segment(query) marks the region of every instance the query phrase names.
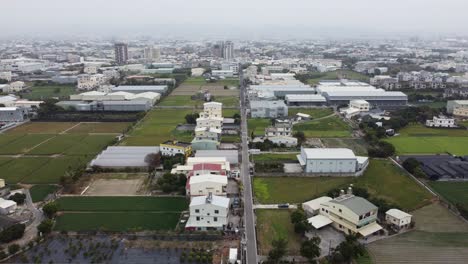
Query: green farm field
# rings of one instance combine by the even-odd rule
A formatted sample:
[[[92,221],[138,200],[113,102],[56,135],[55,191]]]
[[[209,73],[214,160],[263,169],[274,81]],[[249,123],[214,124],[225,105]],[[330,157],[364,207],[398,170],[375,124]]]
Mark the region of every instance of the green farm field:
[[[270,162],[268,161],[277,162],[284,162],[288,161],[289,162],[293,161],[297,161],[297,156],[300,152],[296,153],[269,153],[265,153],[252,155],[254,161],[259,162]]]
[[[63,197],[57,200],[60,210],[61,211],[71,211],[94,212],[128,211],[140,211],[179,212],[187,209],[188,205],[186,198],[182,197],[143,197],[139,196],[131,197],[89,197],[91,196],[82,197],[84,196]]]
[[[451,182],[431,181],[429,183],[432,188],[450,202],[455,205],[461,206],[463,208],[468,211],[468,182]]]
[[[172,139],[179,139],[175,134],[176,125],[185,123],[185,116],[196,111],[191,110],[181,109],[176,110],[172,109],[154,109],[145,116],[141,123],[134,127],[122,144],[122,145],[133,146],[154,146]]]
[[[31,100],[42,100],[50,98],[57,97],[61,99],[68,99],[69,96],[76,93],[75,90],[75,86],[73,85],[48,85],[44,86],[34,86],[31,88],[31,92],[21,94],[21,97],[24,98]]]
[[[138,212],[132,211],[130,212],[103,212],[81,213],[71,212],[61,213],[58,217],[54,229],[58,231],[113,231],[117,232],[130,231],[155,230],[174,230],[177,225],[180,215],[179,213]]]
[[[26,153],[43,142],[55,136],[54,135],[44,134],[29,134],[18,137],[10,142],[0,146],[0,154],[10,154],[8,155]],[[0,135],[1,139],[3,136],[10,137],[10,135]]]
[[[366,188],[372,196],[382,198],[396,204],[406,210],[414,210],[430,203],[432,198],[431,194],[418,184],[405,173],[388,160],[371,160],[369,166],[364,174],[356,178],[352,177],[255,177],[253,181],[253,189],[257,202],[262,204],[285,203],[301,203],[318,197],[324,195],[329,191],[335,188],[342,188],[351,183],[358,187]]]
[[[425,154],[450,153],[456,155],[468,155],[468,130],[462,129],[450,129],[428,128],[421,125],[411,125],[401,130],[399,136],[393,137],[386,140],[394,145],[399,155],[408,154]]]
[[[39,202],[45,199],[47,196],[48,195],[56,191],[59,187],[55,185],[34,185],[29,189],[31,196],[33,202]]]
[[[249,137],[252,132],[253,132],[255,136],[263,136],[265,133],[265,128],[271,126],[271,121],[270,119],[256,118],[250,118],[246,121],[248,122]]]
[[[349,126],[343,121],[338,117],[334,116],[332,117],[316,121],[314,120],[308,121],[294,125],[293,130],[295,132],[300,131],[304,132],[305,136],[308,138],[326,138],[351,137],[351,130]]]

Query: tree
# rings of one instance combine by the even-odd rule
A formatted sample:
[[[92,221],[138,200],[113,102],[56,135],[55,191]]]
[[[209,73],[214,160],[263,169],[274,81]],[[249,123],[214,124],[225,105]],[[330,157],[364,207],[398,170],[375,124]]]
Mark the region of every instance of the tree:
[[[9,199],[10,200],[14,201],[15,202],[20,205],[22,205],[24,202],[26,198],[26,195],[22,193],[15,193],[15,194],[10,196]]]
[[[53,218],[58,210],[58,204],[55,202],[51,202],[45,205],[44,205],[42,209],[45,215],[49,218]]]
[[[336,247],[332,256],[332,262],[335,263],[341,263],[343,262],[350,263],[352,259],[356,258],[363,255],[365,251],[363,245],[361,245],[357,239],[357,236],[353,235],[350,235],[346,236],[346,240]]]
[[[20,246],[17,244],[13,244],[9,246],[8,249],[9,254],[12,255],[16,253],[20,250]]]
[[[193,113],[195,114],[187,114],[185,117],[186,123],[189,124],[196,124],[196,119],[199,118],[199,114],[197,113]]]
[[[300,252],[302,256],[308,259],[309,263],[316,263],[315,259],[319,257],[320,255],[321,250],[319,244],[320,246],[321,239],[318,237],[313,237],[312,239],[305,241],[301,244],[301,247]]]
[[[39,224],[37,228],[39,232],[43,234],[47,234],[51,232],[52,230],[53,225],[53,221],[49,219],[45,219],[47,220],[44,220]]]
[[[287,241],[283,238],[278,238],[280,239],[273,240],[271,244],[272,244],[272,248],[268,254],[268,258],[267,262],[270,263],[279,263],[280,260],[285,256],[287,247]]]
[[[185,194],[185,187],[187,179],[185,175],[183,174],[177,174],[165,173],[162,177],[157,180],[157,184],[162,191],[166,193],[176,192],[176,191],[180,193]]]
[[[312,228],[311,224],[307,221],[307,217],[303,209],[299,208],[291,213],[291,221],[294,225],[294,229],[296,233],[300,234],[304,234],[306,232],[310,231]]]
[[[405,160],[402,165],[408,172],[413,173],[414,173],[415,169],[419,167],[420,165],[419,161],[417,159],[413,158],[409,158]]]
[[[20,238],[23,236],[25,229],[25,225],[23,224],[15,224],[7,228],[0,232],[0,241],[3,243],[7,243]]]
[[[151,171],[155,170],[157,168],[162,165],[162,160],[161,153],[159,152],[157,153],[151,153],[146,156],[144,160],[147,163],[150,170]]]
[[[302,143],[306,141],[306,138],[304,132],[300,131],[296,131],[298,132],[295,132],[293,136],[296,138],[297,138],[298,142],[298,145],[302,145]]]

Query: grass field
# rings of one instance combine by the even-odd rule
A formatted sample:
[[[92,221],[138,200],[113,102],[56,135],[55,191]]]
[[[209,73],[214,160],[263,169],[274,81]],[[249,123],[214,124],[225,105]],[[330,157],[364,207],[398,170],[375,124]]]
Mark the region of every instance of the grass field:
[[[325,194],[332,189],[346,187],[346,185],[352,183],[356,186],[366,188],[372,196],[385,199],[400,206],[402,209],[411,211],[429,203],[432,197],[429,193],[401,170],[397,167],[387,160],[372,160],[365,174],[356,178],[352,177],[255,177],[253,181],[253,189],[257,202],[262,204],[285,203],[301,203],[318,197]]]
[[[315,85],[319,83],[322,80],[337,80],[341,78],[353,80],[357,80],[367,82],[369,81],[369,77],[363,74],[349,70],[337,70],[339,71],[335,71],[323,73],[316,73],[316,77],[307,80],[307,83],[311,85]]]
[[[356,155],[368,156],[367,148],[367,144],[364,139],[350,138],[322,138],[321,140],[323,144],[327,147],[336,148],[348,148],[353,150]]]
[[[390,160],[371,160],[369,165],[365,173],[354,181],[355,186],[367,188],[370,194],[375,197],[383,198],[400,206],[403,210],[411,211],[428,204],[432,198],[431,194],[425,189],[419,185],[402,170],[394,165]]]
[[[329,190],[343,186],[351,182],[353,180],[348,177],[254,177],[253,184],[253,189],[257,202],[262,204],[291,203],[302,203],[326,194]]]
[[[289,161],[289,162],[293,161],[297,161],[297,157],[296,157],[299,153],[294,154],[288,153],[287,154],[281,153],[266,153],[262,154],[258,154],[252,155],[254,161],[261,162],[267,162],[272,161],[276,162],[281,161],[279,162],[285,161]]]
[[[289,108],[288,111],[288,115],[291,117],[295,116],[298,113],[309,114],[313,119],[318,118],[324,117],[329,115],[333,114],[333,109],[329,108]]]
[[[442,205],[436,202],[422,208],[416,210],[411,213],[416,224],[415,226],[416,230],[427,232],[436,233],[468,233],[468,223],[462,220]]]
[[[142,122],[135,127],[121,145],[136,146],[154,146],[171,139],[179,139],[174,132],[177,125],[185,123],[185,116],[194,112],[195,111],[180,109],[176,110],[172,109],[154,109],[146,115]]]
[[[21,97],[24,98],[31,100],[42,100],[50,98],[57,97],[63,99],[68,99],[68,97],[72,94],[76,93],[75,90],[75,86],[73,85],[51,85],[49,86],[33,86],[30,93],[25,93],[21,94]]]
[[[35,185],[31,187],[29,191],[30,191],[31,197],[33,202],[39,202],[45,199],[47,196],[48,195],[56,191],[59,187],[55,185]]]
[[[239,79],[237,78],[227,78],[222,80],[218,80],[215,82],[207,82],[204,77],[190,77],[185,80],[183,84],[190,85],[201,85],[199,86],[206,85],[217,85],[238,86],[239,84]]]
[[[162,106],[186,106],[199,107],[199,108],[203,106],[204,101],[200,100],[192,100],[190,95],[171,95],[166,97],[157,105]]]
[[[223,104],[223,107],[239,107],[239,101],[240,101],[239,97],[233,96],[216,96],[214,99],[214,101],[219,102]]]
[[[130,211],[178,212],[186,210],[188,205],[186,199],[182,197],[143,197],[139,196],[129,197],[81,197],[63,197],[57,200],[60,210],[61,211],[71,211],[94,212]]]
[[[429,184],[435,191],[441,195],[451,203],[456,205],[457,203],[468,211],[468,182],[444,182],[436,181],[438,182],[431,181]]]
[[[351,130],[349,126],[343,121],[338,117],[334,116],[332,117],[316,121],[312,120],[297,124],[293,128],[294,132],[300,131],[304,132],[305,136],[308,138],[320,138],[325,137],[323,138],[331,137],[333,138],[338,137],[347,137],[351,136]]]
[[[257,224],[257,234],[259,255],[268,255],[268,253],[271,249],[271,242],[276,239],[282,238],[288,240],[288,245],[287,247],[288,251],[287,255],[300,255],[300,251],[301,239],[299,235],[294,232],[294,227],[291,222],[290,217],[290,211],[286,210],[256,210]]]
[[[222,135],[221,140],[221,142],[226,143],[240,143],[241,141],[241,139],[240,135]]]
[[[93,231],[97,230],[102,231],[128,231],[151,230],[173,230],[176,226],[179,219],[180,213],[169,213],[147,212],[133,212],[104,212],[82,213],[71,213],[69,212],[61,214],[57,219],[54,229],[60,231]]]
[[[70,155],[94,155],[98,153],[108,145],[111,144],[115,137],[111,135],[88,135],[75,144],[74,144],[63,153]]]
[[[394,145],[399,155],[408,154],[430,154],[445,153],[447,152],[456,155],[467,155],[468,153],[468,134],[468,130],[462,129],[449,129],[427,128],[421,125],[411,125],[401,130],[399,136],[393,137],[386,140]]]
[[[265,128],[271,126],[271,121],[270,119],[254,118],[250,118],[246,121],[248,122],[249,137],[253,130],[253,132],[255,136],[263,136],[265,133]]]

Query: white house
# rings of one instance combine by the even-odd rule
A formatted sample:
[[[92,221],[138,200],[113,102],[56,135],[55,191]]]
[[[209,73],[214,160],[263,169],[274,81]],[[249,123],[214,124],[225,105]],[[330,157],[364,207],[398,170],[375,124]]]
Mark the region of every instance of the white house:
[[[386,218],[385,216],[386,223],[392,225],[398,229],[408,228],[410,225],[412,217],[412,215],[397,209],[391,209],[386,212]]]
[[[190,204],[190,216],[186,224],[185,230],[197,230],[201,231],[210,230],[222,230],[226,227],[228,223],[229,207],[230,199],[225,197],[210,194],[206,196],[193,197]]]
[[[426,126],[429,127],[437,127],[450,128],[457,127],[455,123],[455,119],[454,118],[450,118],[443,116],[434,116],[432,120],[426,120]]]
[[[218,129],[222,129],[222,127],[224,119],[223,117],[200,117],[196,119],[197,125],[197,127],[205,127]]]
[[[369,111],[370,108],[370,104],[365,100],[351,100],[349,105],[350,105],[351,108],[355,108],[360,110],[361,111]]]
[[[77,89],[82,90],[90,90],[98,88],[101,84],[104,84],[107,80],[103,74],[92,74],[94,75],[86,74],[80,74],[82,75],[78,75],[77,84]]]
[[[219,141],[222,131],[221,129],[212,128],[208,127],[196,127],[195,130],[195,139],[198,140],[207,139],[217,141]]]
[[[17,203],[11,200],[6,200],[2,198],[0,198],[0,214],[4,215],[9,214],[14,212],[17,206]]]
[[[7,71],[5,72],[0,72],[0,79],[6,80],[6,81],[10,82],[12,79],[12,75],[11,71]]]
[[[211,193],[217,195],[226,196],[226,190],[228,182],[227,175],[205,174],[197,176],[193,176],[189,178],[189,182],[187,188],[187,195],[192,197],[197,196],[205,196]]]
[[[297,155],[300,164],[303,166],[306,173],[341,174],[353,174],[366,168],[368,164],[368,158],[356,156],[352,150],[344,148],[301,148],[301,154]]]
[[[25,83],[21,81],[16,81],[9,84],[9,91],[7,92],[18,92],[22,91],[25,87]]]
[[[222,103],[216,102],[206,102],[208,103],[204,103],[204,111],[201,113],[200,114],[201,117],[214,117],[218,118],[219,117],[223,117],[222,114]]]
[[[275,144],[280,145],[284,144],[284,145],[288,147],[292,147],[297,146],[298,142],[297,138],[288,136],[271,136],[273,137],[268,137],[268,141],[269,140]]]

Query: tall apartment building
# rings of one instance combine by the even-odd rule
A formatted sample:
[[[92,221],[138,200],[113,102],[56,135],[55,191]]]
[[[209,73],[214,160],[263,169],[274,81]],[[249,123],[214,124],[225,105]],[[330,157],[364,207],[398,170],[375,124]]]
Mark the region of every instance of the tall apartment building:
[[[152,46],[148,46],[144,48],[144,57],[147,62],[154,62],[159,60],[160,58],[160,49],[156,47]]]
[[[116,43],[115,46],[115,60],[118,65],[122,65],[127,63],[126,62],[128,61],[128,45],[125,43]]]
[[[223,58],[226,60],[232,60],[234,57],[234,46],[233,42],[229,41],[225,41],[223,45]]]

